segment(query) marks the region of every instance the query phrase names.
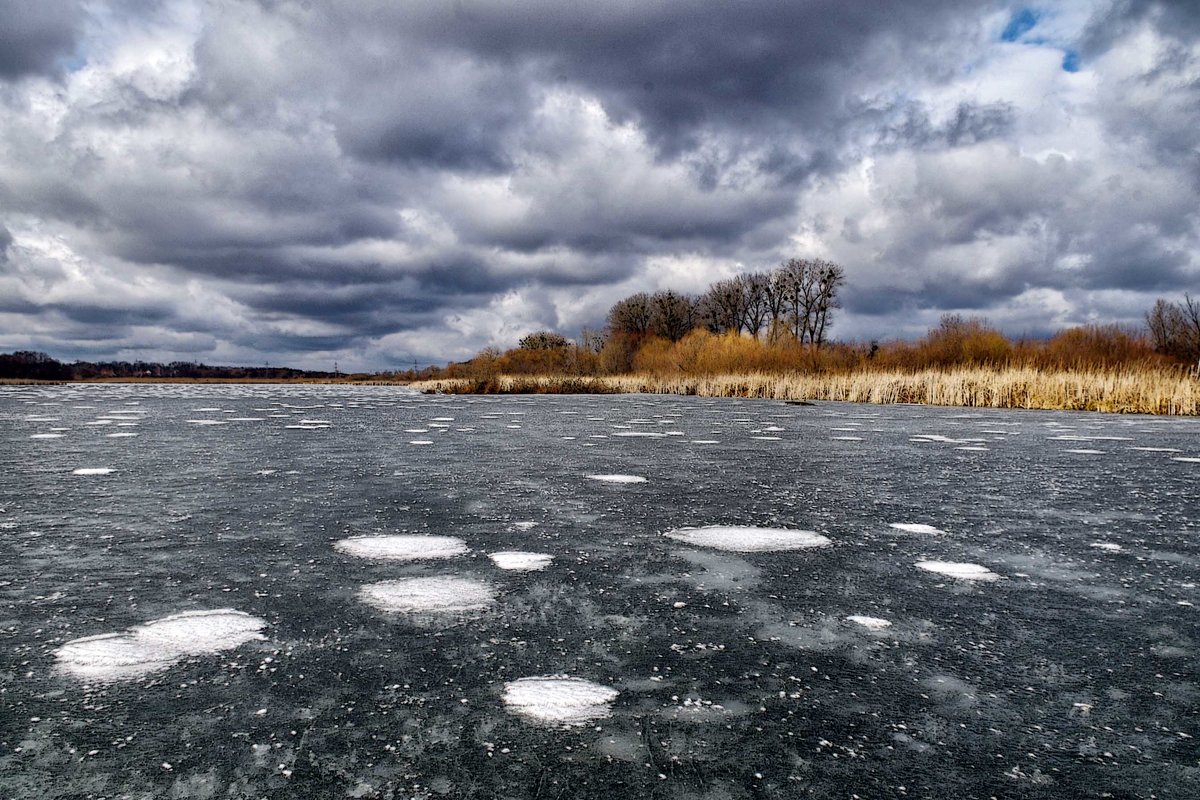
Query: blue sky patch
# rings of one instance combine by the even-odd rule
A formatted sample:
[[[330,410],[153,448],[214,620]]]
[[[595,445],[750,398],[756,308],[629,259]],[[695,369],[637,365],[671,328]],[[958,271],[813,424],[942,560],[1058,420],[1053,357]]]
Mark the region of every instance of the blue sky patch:
[[[1022,36],[1036,26],[1042,14],[1030,8],[1023,8],[1015,13],[1001,34],[1001,40],[1005,42],[1015,42]]]
[[[1062,69],[1067,72],[1072,73],[1078,72],[1080,68],[1080,57],[1078,51],[1072,48],[1065,49],[1062,65]]]

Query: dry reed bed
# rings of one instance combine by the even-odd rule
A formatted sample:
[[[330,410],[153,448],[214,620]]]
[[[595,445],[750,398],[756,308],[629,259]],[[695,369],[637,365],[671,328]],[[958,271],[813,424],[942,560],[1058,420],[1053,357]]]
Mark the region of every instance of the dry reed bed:
[[[760,373],[701,376],[628,375],[593,377],[553,376],[499,376],[483,380],[451,379],[426,381],[410,384],[415,389],[449,393],[652,393],[726,397],[748,397],[782,400],[822,400],[885,404],[914,403],[946,406],[1097,411],[1101,412],[1200,415],[1200,381],[1181,372],[1157,371],[1047,371],[1028,368],[1003,369],[964,368],[943,371],[931,370],[913,373],[894,371],[777,375]]]

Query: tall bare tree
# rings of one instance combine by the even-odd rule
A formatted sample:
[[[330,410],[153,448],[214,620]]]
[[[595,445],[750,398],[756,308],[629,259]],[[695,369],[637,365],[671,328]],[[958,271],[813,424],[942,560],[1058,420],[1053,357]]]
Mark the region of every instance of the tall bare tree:
[[[812,263],[812,269],[816,272],[815,291],[815,299],[810,315],[809,341],[819,347],[824,343],[827,329],[830,323],[833,309],[841,307],[838,292],[845,281],[845,273],[842,267],[832,262],[820,260]]]

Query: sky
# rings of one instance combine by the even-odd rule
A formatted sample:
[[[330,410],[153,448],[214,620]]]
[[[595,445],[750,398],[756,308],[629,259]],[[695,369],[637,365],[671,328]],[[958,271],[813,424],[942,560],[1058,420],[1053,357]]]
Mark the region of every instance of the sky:
[[[63,360],[152,360],[376,371],[463,359],[486,346],[510,347],[531,330],[600,328],[612,303],[638,291],[702,292],[711,282],[801,256],[835,260],[848,274],[832,335],[843,340],[918,338],[946,312],[983,317],[1011,335],[1038,336],[1086,322],[1138,324],[1156,298],[1200,294],[1200,3],[1099,0],[1028,4],[966,0],[738,0],[489,1],[310,0],[0,0],[0,351],[41,350]]]

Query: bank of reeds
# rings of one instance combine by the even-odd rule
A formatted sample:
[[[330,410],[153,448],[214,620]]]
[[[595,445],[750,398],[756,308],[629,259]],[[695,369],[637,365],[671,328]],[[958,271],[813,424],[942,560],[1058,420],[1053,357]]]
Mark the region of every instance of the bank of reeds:
[[[950,406],[1186,415],[1200,415],[1200,381],[1180,370],[1044,370],[1032,368],[953,368],[944,370],[902,371],[862,371],[815,374],[771,374],[763,373],[661,376],[642,374],[591,377],[502,375],[480,379],[460,378],[424,381],[410,385],[417,390],[448,393],[651,393],[786,400],[843,401],[880,404],[911,403]]]

